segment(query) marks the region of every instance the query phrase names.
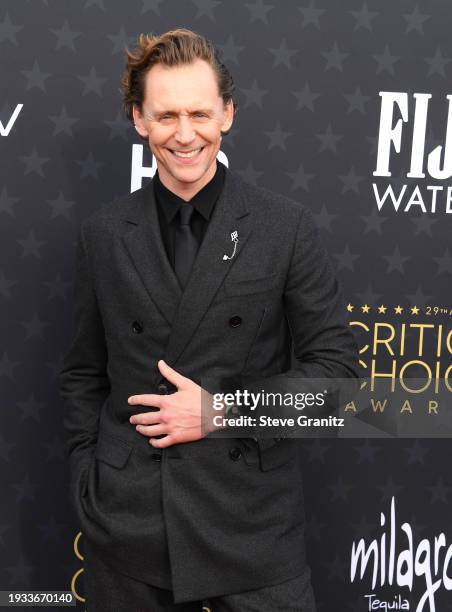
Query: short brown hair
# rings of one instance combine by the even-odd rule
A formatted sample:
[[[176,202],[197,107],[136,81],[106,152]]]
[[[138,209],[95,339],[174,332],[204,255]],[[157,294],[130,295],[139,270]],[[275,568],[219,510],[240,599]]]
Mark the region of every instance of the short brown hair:
[[[235,113],[238,109],[238,105],[233,97],[235,88],[232,76],[226,66],[221,62],[218,51],[212,42],[203,36],[193,31],[183,28],[179,28],[157,36],[150,34],[139,34],[135,48],[131,51],[126,47],[126,67],[121,80],[122,103],[125,113],[133,124],[133,115],[132,110],[134,105],[142,111],[142,104],[144,100],[144,87],[146,74],[155,64],[162,64],[169,67],[184,64],[188,64],[198,59],[205,60],[213,69],[217,78],[219,93],[226,105],[231,99]]]

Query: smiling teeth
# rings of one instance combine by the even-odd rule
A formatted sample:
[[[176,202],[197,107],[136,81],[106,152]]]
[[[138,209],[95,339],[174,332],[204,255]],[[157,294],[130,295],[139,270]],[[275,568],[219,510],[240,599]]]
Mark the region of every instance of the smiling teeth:
[[[181,157],[188,158],[195,156],[201,149],[202,148],[198,148],[198,149],[190,151],[191,152],[184,152],[173,151],[173,153],[177,156]]]

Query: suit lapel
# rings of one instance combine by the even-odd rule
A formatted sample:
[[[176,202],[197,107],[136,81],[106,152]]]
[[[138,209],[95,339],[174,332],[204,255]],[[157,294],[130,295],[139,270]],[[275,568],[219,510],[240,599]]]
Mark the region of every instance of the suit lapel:
[[[130,209],[125,222],[136,226],[122,237],[123,242],[140,277],[150,297],[166,320],[171,325],[176,313],[178,304],[182,295],[181,289],[172,267],[168,259],[161,235],[157,208],[154,196],[154,188],[151,180],[145,187],[137,192],[136,205]]]
[[[240,188],[240,179],[227,168],[223,188],[216,204],[205,235],[195,260],[189,280],[183,293],[167,256],[161,235],[157,208],[152,180],[143,188],[136,192],[136,198],[126,217],[125,222],[134,227],[122,236],[122,240],[136,270],[152,300],[172,328],[164,357],[171,366],[175,363],[194,333],[220,286],[240,255],[251,231],[251,218]],[[232,231],[238,233],[238,241],[234,258],[224,260],[223,255],[232,255],[234,246],[231,236]]]
[[[239,179],[227,169],[224,185],[217,202],[198,253],[188,282],[183,293],[172,325],[172,329],[165,354],[165,359],[170,365],[174,365],[194,333],[220,286],[240,255],[242,249],[251,231],[251,217],[241,194]],[[235,246],[231,238],[231,232],[238,232],[238,241],[235,256],[231,259],[223,260],[223,254],[231,255]]]

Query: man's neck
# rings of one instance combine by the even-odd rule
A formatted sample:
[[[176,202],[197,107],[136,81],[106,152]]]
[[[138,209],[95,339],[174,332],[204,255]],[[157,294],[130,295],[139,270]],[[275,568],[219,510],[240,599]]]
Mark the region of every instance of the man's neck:
[[[167,180],[167,177],[159,171],[158,174],[160,181],[166,188],[179,197],[186,201],[191,200],[215,175],[217,168],[217,163],[216,159],[215,162],[201,178],[198,182],[192,183],[188,182],[186,183],[180,182],[176,185]]]

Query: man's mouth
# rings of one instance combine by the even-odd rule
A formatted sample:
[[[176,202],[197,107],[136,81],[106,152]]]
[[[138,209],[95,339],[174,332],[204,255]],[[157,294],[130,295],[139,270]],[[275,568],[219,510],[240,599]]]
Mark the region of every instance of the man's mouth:
[[[201,152],[204,148],[204,146],[199,148],[190,150],[191,151],[184,151],[172,150],[170,149],[171,153],[177,157],[184,158],[192,158],[194,157]]]

